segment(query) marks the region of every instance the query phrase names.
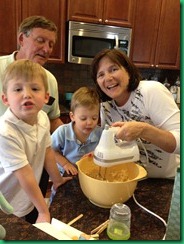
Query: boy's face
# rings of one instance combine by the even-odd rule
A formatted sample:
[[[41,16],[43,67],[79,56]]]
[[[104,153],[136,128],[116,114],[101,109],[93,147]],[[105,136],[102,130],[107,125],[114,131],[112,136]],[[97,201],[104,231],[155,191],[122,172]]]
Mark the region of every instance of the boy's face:
[[[74,113],[70,112],[70,116],[71,120],[75,122],[75,129],[80,133],[88,136],[91,133],[98,123],[99,115],[99,108],[100,107],[96,106],[91,109],[90,109],[87,107],[81,106],[76,108]]]
[[[36,123],[37,121],[37,116],[38,112],[42,109],[43,105],[48,102],[49,96],[49,95],[45,90],[43,82],[40,76],[38,76],[32,80],[28,81],[26,81],[23,79],[13,79],[8,81],[7,95],[3,94],[2,99],[5,105],[8,105],[15,116],[27,123],[32,125]]]

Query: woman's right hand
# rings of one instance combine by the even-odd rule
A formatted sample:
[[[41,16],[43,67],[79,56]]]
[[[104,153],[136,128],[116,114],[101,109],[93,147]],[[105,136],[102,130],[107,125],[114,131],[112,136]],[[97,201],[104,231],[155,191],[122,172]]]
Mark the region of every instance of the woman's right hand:
[[[137,140],[135,139],[142,137],[143,131],[146,125],[146,123],[134,121],[130,121],[128,122],[116,122],[112,124],[112,127],[120,127],[116,134],[116,138],[119,139],[127,141]]]

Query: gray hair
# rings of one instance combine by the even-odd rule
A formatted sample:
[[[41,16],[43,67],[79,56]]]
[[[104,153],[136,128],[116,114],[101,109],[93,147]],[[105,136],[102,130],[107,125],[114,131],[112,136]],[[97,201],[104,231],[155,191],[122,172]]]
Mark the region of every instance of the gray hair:
[[[49,30],[55,32],[57,37],[57,32],[58,30],[56,25],[52,21],[48,19],[43,16],[31,16],[29,17],[24,19],[20,25],[18,31],[18,33],[23,33],[27,36],[29,35],[31,30],[34,28],[41,28]]]

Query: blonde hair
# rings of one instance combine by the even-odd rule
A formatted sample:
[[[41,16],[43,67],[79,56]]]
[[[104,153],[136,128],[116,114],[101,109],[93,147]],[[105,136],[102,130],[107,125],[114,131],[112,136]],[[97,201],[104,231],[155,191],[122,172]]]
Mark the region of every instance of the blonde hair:
[[[14,79],[18,79],[23,78],[27,81],[33,80],[33,79],[38,77],[39,75],[42,80],[46,93],[48,90],[48,86],[47,77],[46,73],[44,69],[40,64],[36,63],[33,62],[29,60],[21,59],[22,60],[17,60],[8,65],[3,74],[2,79],[2,89],[3,93],[7,93],[8,84],[9,80]]]
[[[75,91],[74,93],[71,100],[71,110],[74,114],[75,109],[80,106],[83,106],[88,108],[91,109],[97,106],[100,110],[100,101],[99,96],[95,89],[86,87],[82,87]]]

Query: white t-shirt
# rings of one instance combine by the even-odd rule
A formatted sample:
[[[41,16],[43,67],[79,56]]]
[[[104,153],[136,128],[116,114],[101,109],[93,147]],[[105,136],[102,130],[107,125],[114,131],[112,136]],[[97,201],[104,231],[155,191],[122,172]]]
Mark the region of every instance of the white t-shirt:
[[[179,154],[180,152],[180,112],[174,100],[172,95],[168,89],[164,85],[159,82],[145,80],[147,81],[141,81],[138,87],[135,91],[131,92],[129,99],[124,106],[118,107],[113,100],[106,102],[101,103],[101,121],[103,128],[106,123],[110,125],[114,122],[119,121],[139,121],[148,123],[158,128],[166,130],[171,132],[174,136],[176,140],[177,145],[175,151],[171,154],[166,152],[154,145],[147,141],[142,140],[143,144],[147,151],[149,157],[149,161],[148,165],[147,162],[144,150],[142,148],[141,144],[138,143],[140,151],[140,160],[147,169],[149,177],[166,178],[175,177],[176,169],[179,164],[180,158]]]
[[[38,114],[38,123],[32,126],[18,119],[8,108],[4,115],[0,117],[0,189],[3,194],[8,202],[13,206],[14,210],[14,214],[19,217],[24,216],[31,212],[34,207],[30,200],[28,195],[24,191],[21,187],[16,177],[14,176],[13,171],[21,168],[28,164],[32,167],[36,180],[39,184],[44,164],[46,148],[51,145],[50,129],[50,125],[47,114],[41,110]]]
[[[45,69],[47,75],[48,83],[48,89],[50,97],[50,101],[48,104],[44,105],[43,110],[44,111],[46,112],[49,118],[50,119],[54,119],[59,117],[60,115],[59,103],[58,98],[58,87],[57,82],[55,78],[49,71]],[[2,93],[2,83],[1,78],[2,80],[2,75],[7,66],[11,63],[15,61],[15,57],[16,51],[12,53],[12,54],[0,57],[0,97]],[[0,99],[0,115],[1,115],[5,112],[7,108]]]

